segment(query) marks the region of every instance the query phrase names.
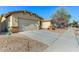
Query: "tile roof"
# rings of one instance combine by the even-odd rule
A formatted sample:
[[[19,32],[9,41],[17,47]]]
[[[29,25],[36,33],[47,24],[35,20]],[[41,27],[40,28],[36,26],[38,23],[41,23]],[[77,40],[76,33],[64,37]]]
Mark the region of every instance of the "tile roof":
[[[34,13],[24,10],[18,10],[20,11],[15,11],[9,12],[5,14],[2,15],[6,18],[13,14],[20,13],[27,13],[31,15],[34,15],[39,18],[43,20],[43,18]]]

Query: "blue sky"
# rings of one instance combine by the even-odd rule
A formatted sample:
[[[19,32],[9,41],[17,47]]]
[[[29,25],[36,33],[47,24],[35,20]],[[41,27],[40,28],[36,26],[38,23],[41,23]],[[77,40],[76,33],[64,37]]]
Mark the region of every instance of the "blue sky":
[[[50,19],[52,14],[54,14],[56,10],[57,9],[62,7],[60,6],[0,6],[0,14],[3,14],[11,11],[22,10],[28,10],[29,11],[37,14],[45,19]],[[68,12],[68,13],[72,15],[70,16],[72,16],[70,20],[72,21],[73,20],[79,21],[79,6],[64,6],[64,7]]]

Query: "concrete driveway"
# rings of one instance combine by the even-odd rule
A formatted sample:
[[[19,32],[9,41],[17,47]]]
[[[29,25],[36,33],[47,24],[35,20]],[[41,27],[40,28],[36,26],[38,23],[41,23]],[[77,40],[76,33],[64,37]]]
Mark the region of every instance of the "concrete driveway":
[[[61,33],[52,32],[45,30],[36,30],[34,31],[22,32],[18,34],[22,34],[29,37],[33,39],[44,43],[45,44],[49,45],[49,46],[59,38],[62,34],[63,33],[59,34]]]
[[[48,48],[43,51],[54,52],[72,52],[79,51],[79,45],[78,41],[79,39],[76,39],[76,34],[75,36],[73,28],[68,28],[68,30],[66,32],[62,33],[56,33],[42,30],[32,31],[21,33],[22,34],[23,34],[35,40],[37,40],[46,44],[49,46]]]

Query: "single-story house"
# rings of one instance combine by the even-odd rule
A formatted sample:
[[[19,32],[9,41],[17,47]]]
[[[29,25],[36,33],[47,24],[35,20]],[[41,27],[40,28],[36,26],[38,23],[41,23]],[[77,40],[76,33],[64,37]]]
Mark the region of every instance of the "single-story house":
[[[52,28],[50,29],[59,28],[64,28],[68,25],[66,20],[65,20],[62,18],[54,18],[50,20],[42,20],[42,27],[43,29],[47,29]]]
[[[52,27],[51,21],[49,20],[42,20],[42,29],[48,29],[51,25]]]
[[[13,32],[17,32],[21,31],[19,32],[23,31],[34,30],[41,29],[41,20],[43,20],[43,18],[34,13],[23,10],[21,10],[19,11],[8,12],[8,13],[2,15],[2,19],[0,21],[1,22],[0,25],[0,32],[4,32],[9,31]]]

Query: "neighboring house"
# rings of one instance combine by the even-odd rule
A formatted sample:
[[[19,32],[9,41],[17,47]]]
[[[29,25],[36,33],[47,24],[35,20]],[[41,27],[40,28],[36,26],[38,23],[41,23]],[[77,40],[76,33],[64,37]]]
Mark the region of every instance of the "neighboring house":
[[[17,32],[21,31],[34,30],[41,29],[41,20],[43,20],[43,18],[39,16],[34,13],[33,13],[23,10],[19,11],[16,11],[7,13],[3,15],[0,25],[0,32],[4,32],[8,31]]]
[[[65,20],[61,18],[55,18],[51,20],[52,25],[57,28],[64,28],[68,25],[67,24],[66,20]]]
[[[48,29],[51,25],[51,21],[49,20],[42,20],[42,28],[44,29]]]

